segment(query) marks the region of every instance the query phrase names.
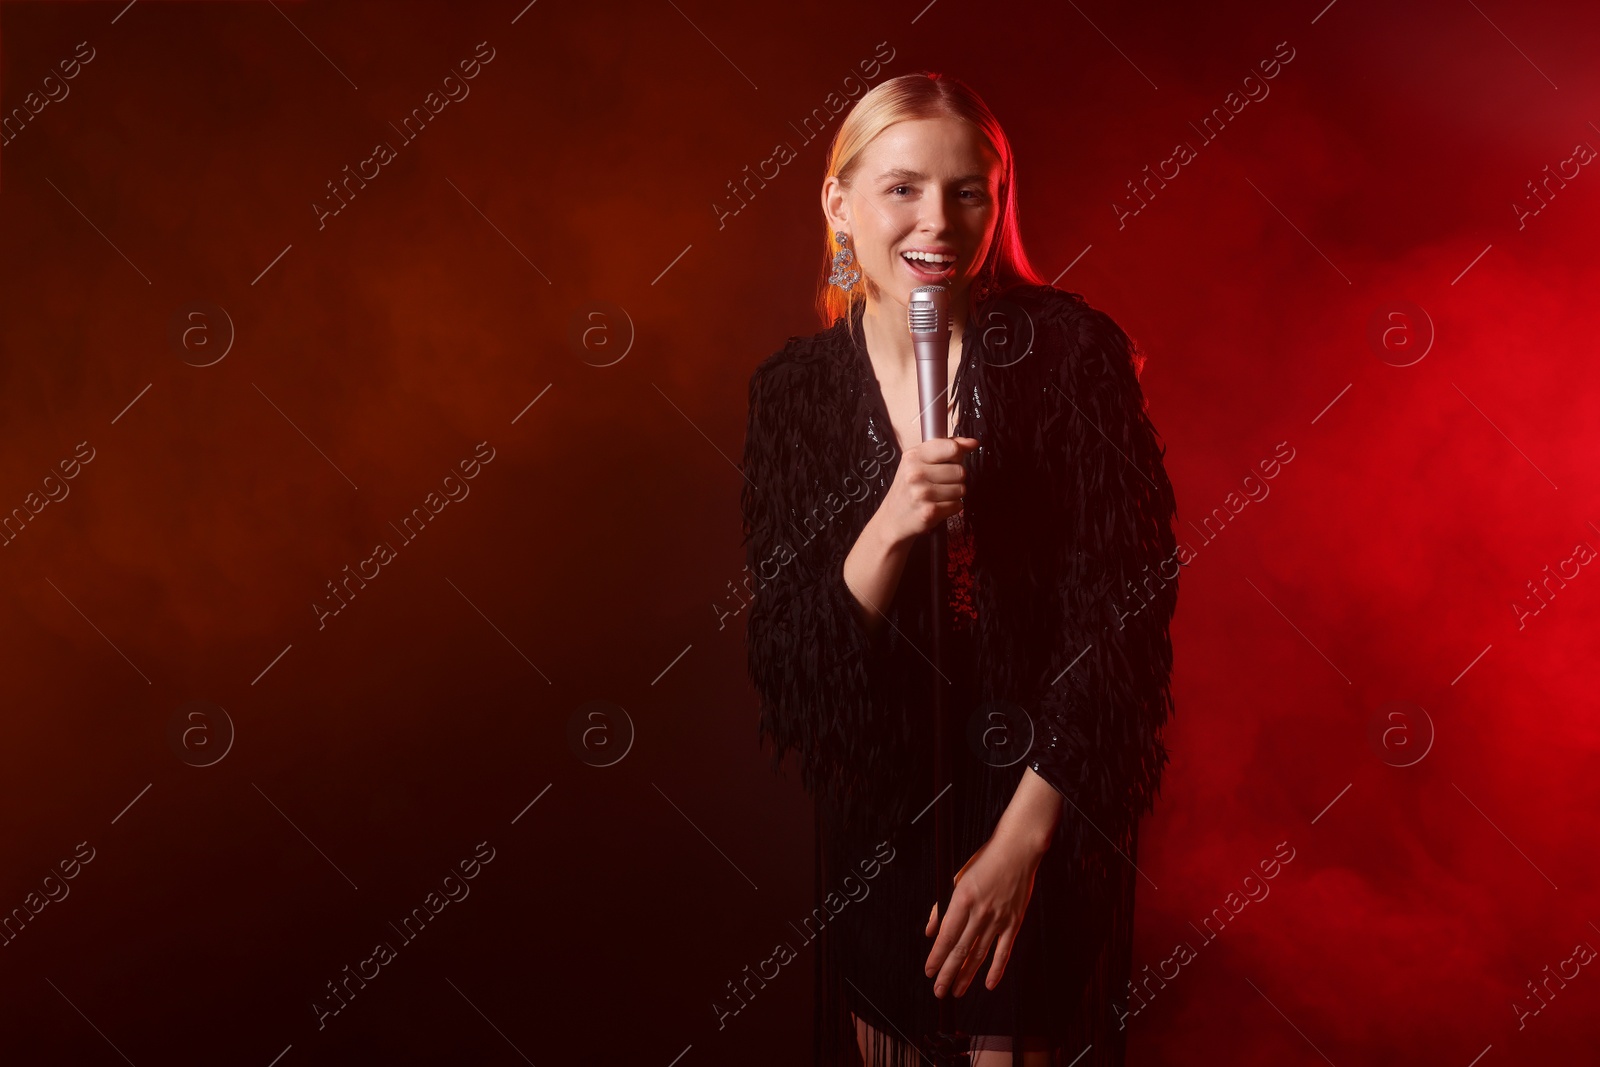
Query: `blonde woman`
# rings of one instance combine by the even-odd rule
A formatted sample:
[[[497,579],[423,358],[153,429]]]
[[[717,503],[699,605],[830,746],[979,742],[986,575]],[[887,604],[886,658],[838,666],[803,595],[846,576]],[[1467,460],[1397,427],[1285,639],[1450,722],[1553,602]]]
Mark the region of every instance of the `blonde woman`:
[[[834,137],[821,194],[827,256],[819,303],[825,330],[791,339],[752,373],[742,496],[746,551],[757,589],[747,620],[748,663],[775,769],[792,749],[817,810],[815,941],[815,1062],[879,1067],[926,1062],[941,997],[949,997],[973,1065],[1123,1062],[1138,820],[1151,808],[1167,756],[1159,735],[1170,714],[1171,622],[1178,578],[1174,496],[1138,381],[1143,359],[1117,324],[1076,295],[1043,284],[1028,262],[1018,228],[1016,167],[1009,141],[987,106],[961,82],[925,72],[884,81],[857,101]],[[907,304],[912,289],[932,283],[950,288],[950,437],[922,440]],[[946,916],[933,893],[933,802],[954,804],[958,872]],[[931,529],[947,530],[946,651],[937,676],[925,651],[932,622]],[[934,783],[928,696],[937,680],[957,726],[954,783]]]

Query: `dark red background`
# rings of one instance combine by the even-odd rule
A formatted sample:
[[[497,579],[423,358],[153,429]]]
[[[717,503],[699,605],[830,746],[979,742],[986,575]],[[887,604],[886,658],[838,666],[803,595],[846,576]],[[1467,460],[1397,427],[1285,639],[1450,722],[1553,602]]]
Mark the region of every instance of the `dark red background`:
[[[1598,946],[1593,638],[1600,584],[1585,566],[1521,627],[1513,604],[1581,543],[1596,545],[1595,241],[1600,179],[1587,165],[1521,226],[1513,205],[1579,144],[1600,145],[1599,14],[1588,4],[1075,5],[636,3],[0,5],[0,101],[8,114],[85,40],[96,56],[0,153],[0,509],[16,508],[82,440],[96,455],[0,554],[6,706],[0,784],[0,909],[16,908],[82,840],[96,855],[0,954],[5,1063],[809,1063],[810,949],[719,1030],[711,1005],[810,905],[810,805],[793,777],[774,779],[756,748],[739,617],[719,630],[717,608],[742,570],[737,499],[748,373],[790,334],[814,332],[824,139],[803,144],[790,129],[886,41],[895,53],[876,79],[932,68],[969,80],[1015,141],[1024,236],[1039,269],[1113,314],[1150,355],[1143,379],[1193,549],[1177,613],[1173,760],[1142,840],[1136,969],[1187,941],[1199,952],[1131,1021],[1130,1063],[1541,1064],[1594,1058],[1600,983],[1587,966],[1519,1030],[1512,1004],[1583,941]],[[484,840],[495,860],[323,1030],[309,1005]],[[323,630],[310,605],[483,440],[496,458]],[[319,230],[312,204],[483,40],[496,57],[348,206]],[[196,698],[224,707],[238,734],[223,761],[193,768],[167,740],[173,716]],[[199,299],[226,309],[238,336],[220,363],[191,367],[167,343],[179,309]],[[583,763],[568,726],[596,698],[624,707],[637,733],[625,759],[605,769]],[[1190,129],[1282,43],[1295,55],[1209,145]],[[1194,931],[1283,841],[1295,856],[1210,944]],[[1199,155],[1121,229],[1111,205],[1183,138]],[[713,205],[781,139],[799,156],[720,229]],[[603,354],[569,341],[592,300],[620,306],[636,334],[612,309]],[[1295,456],[1237,516],[1245,477],[1283,441]],[[1385,352],[1372,329],[1401,300],[1420,306]],[[1371,740],[1391,700],[1425,709],[1391,725],[1387,747]],[[1217,507],[1227,520],[1210,544],[1193,531]]]

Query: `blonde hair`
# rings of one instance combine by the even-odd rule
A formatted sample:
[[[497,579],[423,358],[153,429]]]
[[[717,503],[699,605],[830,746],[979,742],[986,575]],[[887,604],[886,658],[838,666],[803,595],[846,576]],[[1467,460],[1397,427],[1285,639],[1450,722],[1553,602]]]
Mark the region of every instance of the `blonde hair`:
[[[1045,284],[1029,262],[1021,239],[1016,201],[1015,163],[1011,145],[997,119],[978,95],[961,81],[941,73],[919,72],[888,79],[869,91],[852,107],[836,133],[828,155],[825,176],[836,176],[848,184],[868,144],[889,125],[906,120],[954,117],[974,125],[1001,162],[1000,186],[997,192],[1001,210],[991,247],[978,277],[988,277],[997,290],[1015,283]],[[816,305],[824,326],[830,326],[865,298],[864,284],[858,284],[848,294],[827,281],[833,258],[840,248],[831,227],[825,231],[824,262]]]

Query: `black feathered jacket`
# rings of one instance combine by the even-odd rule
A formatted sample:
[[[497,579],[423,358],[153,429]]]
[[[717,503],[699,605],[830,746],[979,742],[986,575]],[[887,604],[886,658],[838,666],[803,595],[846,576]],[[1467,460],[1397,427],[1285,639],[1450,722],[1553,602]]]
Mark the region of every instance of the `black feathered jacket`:
[[[967,459],[966,521],[974,542],[973,573],[982,698],[1019,704],[1034,725],[1029,765],[1071,802],[1057,832],[1082,862],[1103,849],[1100,837],[1124,849],[1140,816],[1151,809],[1167,755],[1159,734],[1171,711],[1169,622],[1175,610],[1179,561],[1171,525],[1176,503],[1137,377],[1142,361],[1120,327],[1077,295],[1046,286],[1017,286],[975,306],[964,331],[959,434],[982,442]],[[757,737],[771,739],[774,770],[795,749],[804,787],[850,817],[882,828],[923,807],[933,795],[903,773],[912,732],[929,730],[924,704],[931,669],[916,647],[927,611],[897,595],[878,634],[869,638],[842,573],[843,561],[892,482],[900,453],[859,333],[860,309],[812,337],[794,337],[756,369],[750,380],[742,498],[747,563],[756,587],[747,618],[748,673],[761,700]],[[982,817],[991,830],[1022,771],[1021,765],[986,798]]]

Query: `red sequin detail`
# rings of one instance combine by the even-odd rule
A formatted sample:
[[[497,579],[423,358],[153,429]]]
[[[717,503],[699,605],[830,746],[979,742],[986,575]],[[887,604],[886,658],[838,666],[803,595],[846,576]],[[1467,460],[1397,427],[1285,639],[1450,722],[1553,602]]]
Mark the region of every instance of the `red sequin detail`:
[[[967,629],[978,620],[973,591],[974,581],[972,571],[974,548],[970,530],[959,513],[951,517],[946,523],[947,567],[951,620],[956,626]]]

